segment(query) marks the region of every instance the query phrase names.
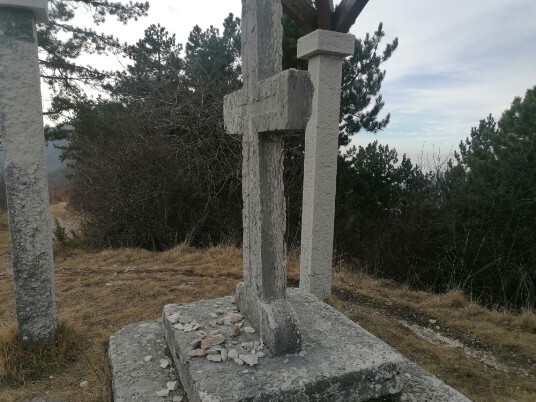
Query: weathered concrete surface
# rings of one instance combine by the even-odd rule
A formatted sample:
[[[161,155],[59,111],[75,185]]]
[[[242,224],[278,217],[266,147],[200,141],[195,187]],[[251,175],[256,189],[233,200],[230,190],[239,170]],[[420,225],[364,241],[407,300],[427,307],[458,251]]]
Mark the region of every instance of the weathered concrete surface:
[[[249,129],[249,120],[253,119],[253,125],[257,133],[291,131],[303,131],[309,119],[311,108],[311,99],[313,95],[313,88],[308,72],[289,69],[260,82],[253,89],[253,93],[249,94],[245,88],[224,97],[224,119],[227,132],[231,134],[243,134]]]
[[[49,342],[54,338],[56,327],[56,302],[55,297],[51,226],[49,212],[48,187],[44,148],[44,136],[38,60],[37,40],[33,13],[29,10],[0,7],[0,132],[5,153],[4,173],[5,177],[13,264],[17,319],[21,341],[26,346]]]
[[[310,114],[310,100],[312,96],[312,86],[306,73],[294,71],[282,72],[282,43],[283,35],[281,2],[277,0],[242,0],[242,72],[245,86],[242,90],[227,96],[224,101],[224,119],[228,133],[243,133],[243,158],[242,179],[244,205],[243,210],[243,227],[244,283],[237,288],[237,298],[241,309],[255,324],[262,334],[269,349],[276,354],[299,350],[300,336],[296,329],[295,315],[285,300],[286,276],[286,247],[284,242],[285,220],[285,205],[283,179],[283,160],[281,132],[303,130]]]
[[[111,337],[108,351],[112,372],[112,389],[114,402],[138,401],[143,402],[160,402],[173,401],[174,397],[182,395],[176,391],[171,391],[167,397],[158,396],[157,392],[165,390],[168,382],[178,381],[171,357],[166,354],[166,346],[161,323],[156,321],[147,321],[129,325]],[[161,360],[169,361],[169,366],[165,368],[160,367]]]
[[[222,303],[221,309],[232,308],[231,297],[182,305],[167,305],[164,310],[164,328],[167,341],[190,401],[361,401],[397,393],[402,389],[406,359],[393,349],[311,294],[295,289],[288,289],[287,300],[298,317],[297,325],[302,337],[302,352],[261,358],[258,365],[251,367],[237,365],[234,361],[210,362],[204,357],[189,357],[188,353],[192,350],[191,342],[198,336],[195,332],[185,332],[175,329],[168,317],[177,312],[195,319],[207,331],[218,329],[232,345],[259,340],[260,335],[243,333],[235,338],[229,337],[232,326],[224,325],[213,328],[207,325],[214,303]],[[250,325],[246,319],[244,326]]]
[[[405,383],[402,391],[400,395],[400,401],[417,402],[444,401],[453,402],[471,402],[468,398],[423,369],[413,362],[407,361],[404,371],[405,379]]]
[[[16,8],[23,9],[31,11],[34,15],[37,23],[42,23],[48,21],[48,0],[0,0],[0,8],[3,7]]]
[[[298,57],[309,60],[309,70],[314,88],[312,115],[305,132],[305,154],[301,244],[300,275],[300,288],[312,293],[322,300],[327,299],[331,293],[332,264],[338,147],[342,67],[343,58],[354,53],[355,39],[353,35],[321,30],[318,30],[298,40]]]

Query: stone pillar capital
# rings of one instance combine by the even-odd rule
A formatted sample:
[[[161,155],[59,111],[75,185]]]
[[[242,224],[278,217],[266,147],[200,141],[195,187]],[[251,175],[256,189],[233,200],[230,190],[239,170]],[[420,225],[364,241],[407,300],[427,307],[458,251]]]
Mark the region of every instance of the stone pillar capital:
[[[0,8],[18,8],[25,9],[29,10],[33,12],[37,23],[44,23],[48,22],[48,0],[0,0]]]
[[[301,59],[309,59],[320,54],[324,54],[340,56],[342,58],[353,55],[355,47],[355,39],[354,35],[319,29],[303,37],[298,40],[297,56]]]

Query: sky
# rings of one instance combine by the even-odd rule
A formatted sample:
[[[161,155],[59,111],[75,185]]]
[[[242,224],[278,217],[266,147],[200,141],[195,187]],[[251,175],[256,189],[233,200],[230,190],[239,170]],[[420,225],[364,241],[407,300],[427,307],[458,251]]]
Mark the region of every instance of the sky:
[[[471,128],[490,113],[498,118],[516,96],[523,96],[527,89],[536,85],[536,0],[531,0],[371,0],[349,32],[361,38],[368,32],[373,32],[382,21],[386,35],[384,44],[399,37],[399,48],[384,66],[388,72],[381,91],[385,104],[384,111],[391,114],[391,124],[377,135],[360,133],[354,141],[355,145],[365,145],[375,139],[397,149],[399,155],[406,154],[421,164],[438,157],[442,158],[457,149],[459,142],[468,136]],[[178,42],[185,43],[193,26],[198,25],[204,29],[212,25],[220,28],[225,17],[230,13],[240,16],[241,0],[209,0],[197,1],[175,0],[150,0],[149,16],[124,26],[109,19],[100,29],[114,34],[124,41],[133,43],[142,37],[144,29],[151,24],[159,23],[177,36]],[[107,61],[92,59],[88,63],[112,65],[116,60]],[[79,21],[85,25],[88,21],[83,17]]]

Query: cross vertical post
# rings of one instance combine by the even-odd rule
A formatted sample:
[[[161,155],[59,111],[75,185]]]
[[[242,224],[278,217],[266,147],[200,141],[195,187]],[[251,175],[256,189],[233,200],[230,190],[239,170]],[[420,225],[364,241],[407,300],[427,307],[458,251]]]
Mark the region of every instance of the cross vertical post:
[[[56,330],[56,308],[51,226],[49,211],[49,199],[44,146],[44,133],[37,46],[36,22],[44,22],[47,18],[47,0],[0,0],[0,132],[5,153],[4,167],[7,198],[17,319],[22,346],[35,346],[53,341]]]
[[[307,126],[305,136],[305,153],[300,272],[300,288],[313,294],[323,300],[330,296],[331,290],[336,184],[342,67],[344,57],[354,54],[355,36],[347,34],[323,30],[317,30],[298,40],[298,57],[309,60],[309,70],[314,87],[312,116]]]
[[[282,71],[282,6],[280,0],[242,0],[242,68],[244,84],[243,89],[224,97],[224,117],[226,129],[230,134],[243,134],[243,165],[242,170],[243,204],[243,224],[244,228],[243,245],[244,282],[237,287],[237,302],[239,307],[260,331],[266,345],[276,355],[297,351],[300,346],[300,338],[295,315],[286,301],[286,249],[284,241],[285,223],[285,205],[283,179],[282,133],[289,131],[303,131],[309,117],[313,89],[307,72],[292,70]]]

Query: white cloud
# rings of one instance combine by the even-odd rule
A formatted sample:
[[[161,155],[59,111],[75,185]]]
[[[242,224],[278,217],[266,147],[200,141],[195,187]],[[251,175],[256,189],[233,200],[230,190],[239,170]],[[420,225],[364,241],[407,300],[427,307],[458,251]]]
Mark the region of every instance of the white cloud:
[[[490,112],[497,116],[509,106],[514,96],[522,96],[526,89],[536,84],[536,0],[491,1],[487,0],[452,0],[448,1],[416,0],[371,0],[351,31],[359,37],[376,29],[381,20],[384,24],[386,42],[398,36],[401,46],[386,65],[387,75],[382,91],[386,103],[385,110],[392,113],[392,124],[376,138],[395,147],[402,153],[414,154],[421,151],[424,143],[426,150],[434,148],[450,149],[469,134],[470,127],[475,125]],[[230,12],[240,17],[241,0],[206,0],[200,3],[181,0],[151,0],[150,16],[124,26],[110,20],[102,30],[110,31],[125,41],[134,42],[143,36],[143,31],[149,24],[159,23],[177,35],[178,42],[185,43],[193,25],[199,25],[204,29],[211,25],[219,27]],[[109,68],[111,62],[94,58],[86,61]],[[365,143],[376,137],[364,135],[357,139],[357,143]]]

